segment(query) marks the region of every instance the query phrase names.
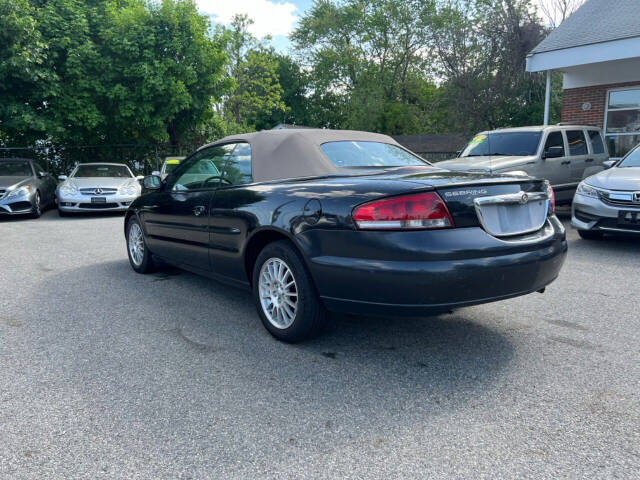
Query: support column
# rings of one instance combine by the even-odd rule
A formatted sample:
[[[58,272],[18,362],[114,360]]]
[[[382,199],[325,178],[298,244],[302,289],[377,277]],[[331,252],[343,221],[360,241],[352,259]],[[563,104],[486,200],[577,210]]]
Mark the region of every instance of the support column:
[[[544,118],[544,124],[545,126],[549,124],[550,105],[551,89],[551,75],[552,71],[547,69],[546,74],[546,90],[545,95]]]

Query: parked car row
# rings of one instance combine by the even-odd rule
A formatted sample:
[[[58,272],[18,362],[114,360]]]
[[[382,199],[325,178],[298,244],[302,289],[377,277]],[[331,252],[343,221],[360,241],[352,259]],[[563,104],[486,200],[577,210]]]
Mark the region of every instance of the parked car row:
[[[306,129],[266,131],[228,137],[208,145],[146,177],[135,177],[125,164],[81,164],[55,189],[55,181],[31,161],[15,159],[0,163],[0,206],[5,212],[37,214],[56,197],[61,215],[79,211],[126,211],[124,225],[129,263],[137,273],[149,273],[163,262],[250,289],[264,327],[279,340],[293,342],[310,338],[320,331],[327,311],[381,315],[423,315],[543,291],[558,275],[566,257],[567,245],[564,227],[555,215],[555,202],[573,203],[572,223],[584,238],[594,238],[606,232],[640,232],[640,147],[611,167],[600,131],[593,127],[562,125],[499,130],[477,134],[457,159],[432,165],[385,135],[362,132]]]

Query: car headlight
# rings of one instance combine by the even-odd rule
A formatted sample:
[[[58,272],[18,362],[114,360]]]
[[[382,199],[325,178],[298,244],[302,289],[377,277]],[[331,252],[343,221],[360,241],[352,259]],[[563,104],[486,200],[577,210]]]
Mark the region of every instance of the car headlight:
[[[598,190],[594,188],[583,182],[581,182],[578,186],[576,192],[578,194],[589,197],[595,198],[599,198],[598,194]]]
[[[27,196],[31,191],[31,187],[29,186],[23,186],[8,192],[6,196],[6,198],[14,198],[18,197]]]
[[[77,187],[73,185],[62,185],[59,189],[61,193],[72,195],[77,195],[78,191]]]
[[[139,193],[139,188],[135,185],[129,185],[121,187],[120,188],[118,193],[121,195],[131,196],[136,195]]]

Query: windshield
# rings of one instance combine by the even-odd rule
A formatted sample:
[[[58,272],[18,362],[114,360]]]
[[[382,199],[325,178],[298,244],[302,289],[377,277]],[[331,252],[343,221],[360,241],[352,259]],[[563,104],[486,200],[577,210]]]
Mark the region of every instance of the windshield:
[[[22,161],[11,161],[7,162],[0,162],[0,176],[19,177],[32,176],[32,172],[28,162]]]
[[[486,134],[479,134],[472,139],[460,155],[462,157],[500,155],[519,156],[529,156],[536,155],[541,136],[541,132],[493,132]]]
[[[179,166],[180,162],[181,161],[174,160],[172,161],[168,161],[164,164],[162,173],[164,173],[168,174],[172,172]]]
[[[413,166],[424,166],[429,164],[427,162],[412,154],[394,145],[379,142],[361,141],[336,141],[322,144],[320,148],[323,153],[336,167],[341,168],[384,167]]]
[[[635,148],[619,163],[618,167],[640,167],[640,148]]]
[[[74,178],[93,178],[98,177],[121,178],[131,178],[132,175],[129,169],[123,165],[78,165],[76,172],[71,176]]]

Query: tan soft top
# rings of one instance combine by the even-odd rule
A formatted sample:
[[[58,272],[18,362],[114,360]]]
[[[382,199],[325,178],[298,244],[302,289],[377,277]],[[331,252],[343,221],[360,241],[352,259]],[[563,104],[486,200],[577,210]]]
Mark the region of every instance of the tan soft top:
[[[341,141],[370,141],[391,144],[402,148],[395,140],[386,135],[360,131],[317,129],[280,129],[228,136],[201,148],[235,142],[247,142],[251,145],[252,157],[252,175],[255,182],[335,174],[342,172],[320,150],[321,145],[328,142]]]

